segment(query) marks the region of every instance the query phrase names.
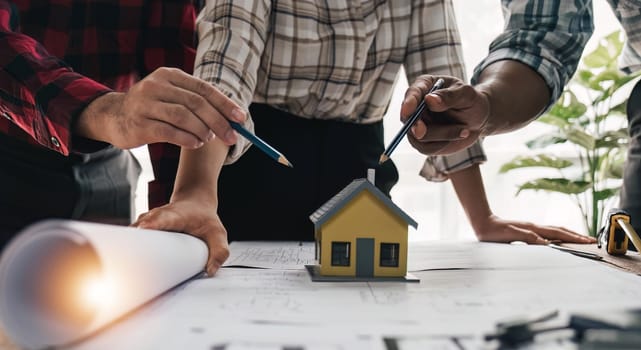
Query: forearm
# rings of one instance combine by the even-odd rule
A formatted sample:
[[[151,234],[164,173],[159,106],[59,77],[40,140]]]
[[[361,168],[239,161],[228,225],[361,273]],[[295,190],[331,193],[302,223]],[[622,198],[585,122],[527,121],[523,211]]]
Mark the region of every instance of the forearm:
[[[477,233],[481,231],[481,227],[483,223],[487,222],[487,218],[493,214],[490,208],[485,191],[479,166],[477,163],[462,170],[449,174],[449,176],[457,196],[472,227]]]
[[[501,60],[486,67],[479,76],[476,88],[489,98],[490,109],[488,119],[483,130],[483,135],[490,135],[504,133],[518,129],[528,124],[544,111],[550,99],[550,91],[544,79],[535,71],[525,64],[512,60]]]
[[[218,178],[229,148],[218,138],[206,143],[203,147],[196,149],[190,149],[182,148],[178,169],[171,201],[187,199],[195,199],[213,205],[217,207],[217,186]]]
[[[0,1],[0,64],[0,89],[3,93],[2,104],[8,119],[42,146],[65,155],[69,154],[71,146],[72,122],[89,103],[110,90],[106,87],[73,71],[57,58],[48,53],[42,45],[32,38],[17,31],[13,18],[17,18],[17,9],[6,1]]]

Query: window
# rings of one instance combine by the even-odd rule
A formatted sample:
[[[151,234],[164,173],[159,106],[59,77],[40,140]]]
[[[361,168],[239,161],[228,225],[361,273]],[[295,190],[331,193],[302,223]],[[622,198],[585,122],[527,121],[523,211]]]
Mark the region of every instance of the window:
[[[332,253],[331,266],[350,266],[350,242],[332,242]]]
[[[400,245],[397,243],[381,243],[380,252],[380,267],[399,267],[399,251]]]

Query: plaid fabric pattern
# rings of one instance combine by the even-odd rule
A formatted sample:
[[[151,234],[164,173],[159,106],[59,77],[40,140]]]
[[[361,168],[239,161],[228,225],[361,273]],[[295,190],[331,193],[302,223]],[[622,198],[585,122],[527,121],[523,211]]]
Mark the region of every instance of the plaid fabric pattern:
[[[162,66],[174,66],[192,72],[195,52],[194,41],[195,9],[191,1],[144,1],[140,0],[96,1],[63,0],[59,1],[0,1],[0,103],[0,131],[13,137],[30,141],[66,155],[69,154],[71,138],[70,128],[74,117],[88,104],[100,95],[113,89],[122,91],[126,90],[141,77]]]
[[[551,91],[550,107],[559,98],[564,86],[575,72],[584,47],[593,31],[593,15],[592,0],[575,0],[571,1],[557,0],[502,0],[503,12],[506,21],[504,30],[490,45],[490,53],[475,69],[472,79],[472,83],[476,83],[478,76],[483,69],[494,62],[507,59],[519,61],[531,67],[543,77]]]
[[[73,120],[85,106],[102,94],[114,90],[125,91],[142,77],[162,66],[176,67],[192,73],[195,54],[195,24],[196,10],[193,1],[175,0],[164,1],[156,0],[84,1],[74,0],[42,1],[38,0],[20,0],[16,1],[0,1],[0,110],[0,133],[68,155],[73,149],[70,130]],[[150,198],[168,198],[176,171],[179,153],[178,148],[172,145],[157,144],[149,146],[156,179],[171,179],[150,187]]]
[[[635,72],[641,70],[641,1],[635,0],[607,0],[612,8],[617,18],[619,19],[627,37],[627,40],[619,60],[619,65],[622,70],[628,73]]]
[[[388,106],[400,68],[404,66],[408,81],[413,82],[420,74],[439,74],[465,77],[459,35],[451,0],[406,1],[356,0],[322,2],[309,0],[249,1],[218,0],[209,2],[201,12],[197,21],[199,38],[195,75],[211,82],[246,108],[252,102],[267,104],[303,118],[340,120],[345,122],[367,124],[381,120]],[[249,144],[241,138],[226,162],[232,162],[240,156]],[[469,158],[468,166],[484,158],[481,146],[477,143],[472,149],[473,157]],[[446,174],[448,169],[434,168],[439,177]],[[452,164],[456,162],[439,161],[430,157],[433,164]]]

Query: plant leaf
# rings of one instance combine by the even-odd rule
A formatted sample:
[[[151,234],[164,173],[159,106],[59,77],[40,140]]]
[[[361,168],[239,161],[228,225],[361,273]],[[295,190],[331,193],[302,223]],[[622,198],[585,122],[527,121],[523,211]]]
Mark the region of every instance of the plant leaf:
[[[567,139],[563,137],[559,134],[555,132],[556,133],[550,134],[545,134],[537,137],[527,142],[526,141],[526,146],[530,149],[535,149],[544,148],[551,145],[556,144],[562,143],[567,141]]]
[[[583,59],[583,63],[589,68],[600,68],[606,66],[611,62],[612,58],[609,53],[606,47],[600,44],[595,50],[586,55]]]
[[[609,188],[594,192],[594,199],[597,201],[601,201],[614,196],[618,194],[620,189],[621,188],[618,187],[614,188]]]
[[[591,187],[591,182],[580,180],[571,180],[563,178],[540,178],[538,179],[532,180],[520,185],[517,194],[524,190],[542,190],[550,192],[557,192],[567,194],[576,194],[583,193]]]
[[[500,168],[499,173],[504,173],[511,170],[519,168],[532,167],[546,167],[550,168],[561,169],[566,168],[574,164],[570,161],[552,156],[541,154],[542,155],[531,156],[533,157],[521,156],[515,157],[511,162],[506,163]]]
[[[574,79],[582,86],[589,88],[591,79],[593,78],[594,74],[592,71],[584,69],[580,69],[582,70],[578,70],[576,74]]]
[[[575,94],[571,90],[566,89],[561,96],[561,97],[544,116],[548,115],[560,118],[564,121],[562,125],[557,124],[561,121],[550,120],[549,124],[560,126],[564,126],[568,125],[571,119],[578,118],[587,112],[587,106],[578,100]],[[546,119],[540,120],[544,117],[538,119],[543,122],[546,122]]]
[[[594,150],[596,141],[594,137],[576,127],[571,127],[563,130],[563,131],[570,142],[578,145],[588,150]]]
[[[610,109],[606,115],[624,115],[626,114],[627,100],[626,98],[626,100],[610,108]]]
[[[623,128],[624,129],[606,131],[599,136],[595,141],[595,148],[607,148],[609,149],[614,148],[618,148],[627,145],[628,141],[628,136],[627,129]]]
[[[601,163],[600,170],[602,179],[621,179],[623,176],[623,170],[626,157],[626,148],[620,148],[615,150],[606,157],[604,157],[604,161]]]

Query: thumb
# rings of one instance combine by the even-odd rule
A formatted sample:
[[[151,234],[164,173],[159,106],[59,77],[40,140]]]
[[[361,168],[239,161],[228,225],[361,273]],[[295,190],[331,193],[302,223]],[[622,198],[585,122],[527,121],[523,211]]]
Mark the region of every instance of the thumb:
[[[460,110],[469,108],[475,104],[479,95],[479,94],[471,85],[456,85],[450,87],[438,90],[426,96],[426,103],[431,112],[443,112],[452,109]]]
[[[162,214],[154,208],[152,211],[143,214],[131,225],[141,228],[146,229],[165,230],[179,232],[185,232],[184,222],[180,220],[176,214],[170,211],[166,210]]]

